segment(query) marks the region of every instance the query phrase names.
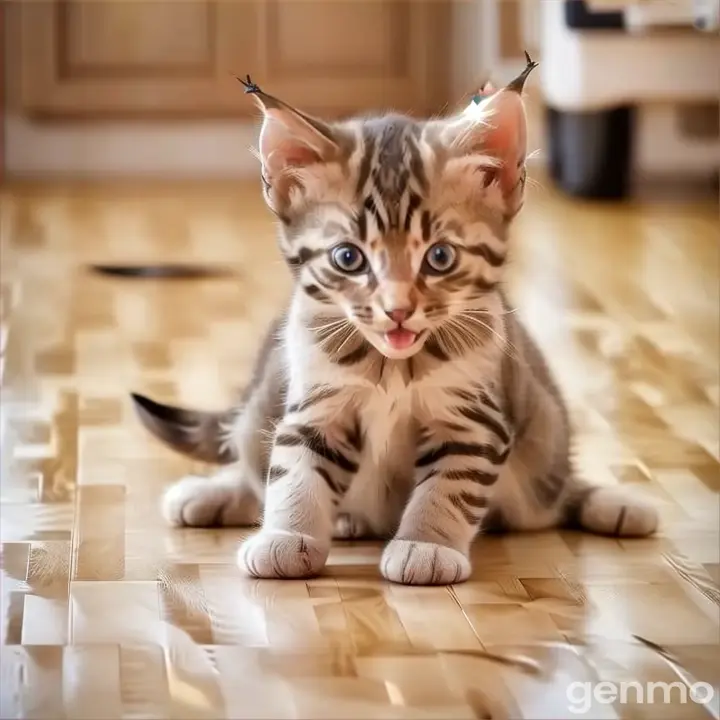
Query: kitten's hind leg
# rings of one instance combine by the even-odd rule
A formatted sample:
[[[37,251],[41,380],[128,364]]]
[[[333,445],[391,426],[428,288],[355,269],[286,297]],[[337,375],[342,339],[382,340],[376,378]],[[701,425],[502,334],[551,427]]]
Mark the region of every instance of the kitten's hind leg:
[[[598,534],[619,537],[646,537],[655,533],[659,525],[659,514],[657,508],[644,499],[620,486],[597,486],[579,483],[567,496],[563,521],[563,525],[570,529],[579,529]]]
[[[247,469],[242,463],[236,463],[223,469],[212,477],[188,476],[173,484],[166,492],[162,500],[162,513],[168,523],[177,527],[232,527],[257,525],[260,519],[262,503],[252,482],[246,477]]]
[[[379,539],[371,530],[369,526],[363,519],[349,513],[339,513],[336,519],[333,534],[334,539],[344,540]]]

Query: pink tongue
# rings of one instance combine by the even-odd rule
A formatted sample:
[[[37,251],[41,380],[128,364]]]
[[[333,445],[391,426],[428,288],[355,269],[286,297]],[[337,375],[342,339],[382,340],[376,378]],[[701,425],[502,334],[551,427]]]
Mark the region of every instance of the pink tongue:
[[[414,342],[417,334],[403,328],[397,328],[386,333],[385,337],[389,345],[390,345],[395,349],[405,349],[411,346]]]

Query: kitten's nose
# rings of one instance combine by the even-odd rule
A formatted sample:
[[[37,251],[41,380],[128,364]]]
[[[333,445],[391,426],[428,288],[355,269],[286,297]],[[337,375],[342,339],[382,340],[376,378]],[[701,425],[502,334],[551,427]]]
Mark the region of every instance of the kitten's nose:
[[[398,324],[401,324],[411,317],[415,309],[416,308],[398,308],[391,310],[386,310],[385,312],[388,317],[392,320]]]

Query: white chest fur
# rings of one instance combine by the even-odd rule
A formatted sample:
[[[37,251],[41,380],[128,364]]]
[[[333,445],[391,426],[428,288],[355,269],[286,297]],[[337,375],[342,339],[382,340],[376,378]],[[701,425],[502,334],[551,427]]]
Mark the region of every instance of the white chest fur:
[[[360,411],[361,425],[365,433],[364,459],[371,463],[381,463],[398,441],[395,436],[397,432],[402,432],[402,426],[407,426],[412,414],[412,389],[402,377],[400,372],[393,371],[382,386],[377,386],[367,393]]]
[[[399,371],[391,370],[383,380],[382,384],[363,390],[359,404],[360,423],[364,433],[364,442],[360,467],[341,506],[341,511],[363,518],[371,528],[378,532],[386,531],[396,522],[412,483],[413,450],[414,446],[412,421],[414,390]]]

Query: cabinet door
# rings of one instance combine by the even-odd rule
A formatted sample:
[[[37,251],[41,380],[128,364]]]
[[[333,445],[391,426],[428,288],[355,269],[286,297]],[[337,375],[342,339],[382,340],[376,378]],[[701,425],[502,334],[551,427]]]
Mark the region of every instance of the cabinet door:
[[[22,4],[20,16],[21,47],[20,51],[21,101],[25,114],[55,117],[178,118],[257,115],[232,74],[251,75],[253,80],[274,94],[311,112],[332,116],[386,108],[422,114],[439,110],[446,101],[450,3],[400,0],[228,0],[224,2],[177,0],[131,2],[124,0],[41,0]]]
[[[290,0],[286,2],[267,0],[257,4],[257,21],[261,40],[256,65],[257,82],[266,83],[271,92],[311,112],[327,115],[339,115],[372,109],[393,109],[403,112],[424,114],[439,111],[447,100],[450,34],[450,3],[400,0]]]

